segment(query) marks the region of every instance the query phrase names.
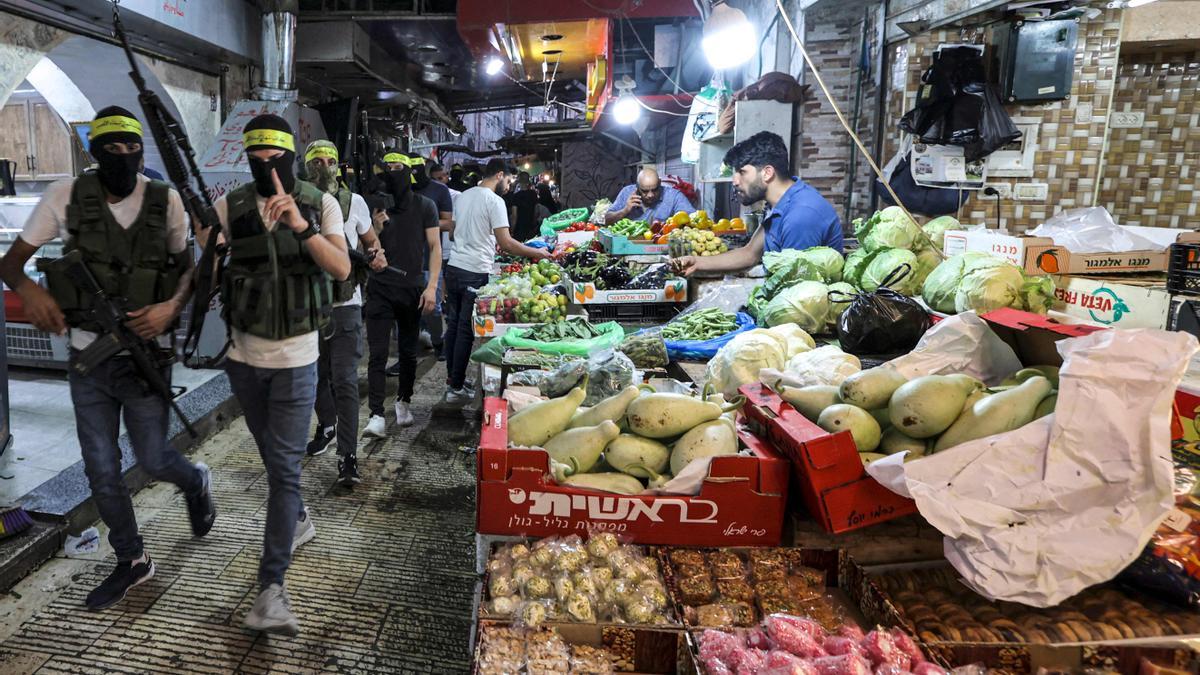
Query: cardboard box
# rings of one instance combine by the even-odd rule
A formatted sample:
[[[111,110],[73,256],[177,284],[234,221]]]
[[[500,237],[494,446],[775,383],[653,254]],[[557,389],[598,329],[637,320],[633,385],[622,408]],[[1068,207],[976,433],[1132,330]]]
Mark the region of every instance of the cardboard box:
[[[476,337],[482,338],[489,337],[501,337],[511,329],[525,329],[541,324],[531,323],[509,323],[497,322],[493,316],[483,316],[473,313],[473,327]],[[568,306],[567,317],[573,317],[577,316],[587,319],[589,314],[582,307],[574,306]]]
[[[756,432],[767,437],[771,444],[790,459],[795,493],[810,517],[826,531],[832,533],[847,532],[917,512],[915,503],[887,489],[867,474],[848,431],[830,434],[803,416],[762,383],[751,383],[738,389],[748,399],[743,411]]]
[[[598,237],[605,251],[615,255],[636,255],[663,254],[668,252],[668,244],[655,244],[650,240],[634,240],[622,235],[614,235],[610,231],[603,229],[598,232]]]
[[[1164,277],[1118,277],[1061,275],[1055,277],[1056,288],[1054,309],[1072,317],[1096,324],[1118,328],[1146,328],[1167,329],[1172,303],[1172,296],[1166,288]]]
[[[884,568],[866,570],[852,562],[842,569],[843,578],[839,583],[852,597],[869,622],[889,626],[899,626],[916,638],[919,645],[931,659],[947,667],[975,664],[986,666],[989,673],[1021,675],[1036,672],[1041,668],[1053,670],[1087,667],[1100,667],[1122,673],[1137,673],[1143,658],[1159,665],[1189,668],[1196,654],[1179,637],[1171,637],[1051,644],[1038,644],[1018,642],[953,642],[934,640],[932,634],[921,635],[884,590],[872,574],[923,568],[949,567],[945,561],[888,566]],[[1026,613],[1037,614],[1042,610],[1030,607],[1024,609]]]
[[[610,290],[598,290],[593,282],[573,282],[571,299],[574,304],[618,304],[641,303],[683,303],[688,301],[688,287],[686,279],[671,279],[666,281],[662,289]]]
[[[1169,254],[1167,250],[1146,250],[1117,253],[1073,253],[1064,247],[1054,245],[1052,238],[1008,235],[988,230],[946,232],[943,250],[949,256],[968,251],[986,252],[1000,256],[1023,268],[1027,274],[1100,274],[1166,271],[1168,266]],[[1200,243],[1200,232],[1181,231],[1175,240],[1180,243]]]
[[[507,449],[507,404],[503,399],[489,398],[484,400],[483,425],[477,456],[477,532],[484,534],[534,536],[585,534],[590,531],[610,531],[633,543],[716,546],[774,546],[781,542],[788,483],[788,463],[766,443],[744,429],[739,430],[739,439],[754,455],[715,457],[699,495],[627,496],[557,485],[549,475],[549,457],[543,449]]]

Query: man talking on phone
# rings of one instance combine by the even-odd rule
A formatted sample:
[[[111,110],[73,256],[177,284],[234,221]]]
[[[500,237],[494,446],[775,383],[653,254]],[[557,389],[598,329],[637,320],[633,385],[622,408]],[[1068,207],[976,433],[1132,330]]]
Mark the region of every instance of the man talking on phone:
[[[656,220],[665,221],[679,211],[692,212],[693,206],[683,194],[674,188],[662,185],[659,175],[653,167],[645,167],[638,174],[636,183],[622,189],[605,217],[606,223],[610,224],[626,218],[651,222]]]

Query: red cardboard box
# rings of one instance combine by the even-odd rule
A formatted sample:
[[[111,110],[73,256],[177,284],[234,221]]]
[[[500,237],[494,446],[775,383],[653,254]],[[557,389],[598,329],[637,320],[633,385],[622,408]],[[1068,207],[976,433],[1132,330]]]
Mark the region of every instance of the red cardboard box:
[[[781,541],[787,495],[789,463],[767,444],[744,428],[739,430],[739,439],[755,456],[714,457],[699,496],[631,496],[560,486],[549,477],[549,457],[543,449],[507,449],[507,403],[502,398],[485,399],[483,425],[477,457],[477,532],[485,534],[531,536],[538,537],[606,530],[640,544],[696,546],[778,546]]]
[[[808,513],[825,531],[832,533],[841,533],[869,526],[916,512],[915,502],[892,492],[867,475],[848,430],[830,434],[804,417],[770,389],[759,382],[742,386],[738,391],[748,398],[743,410],[754,428],[764,430],[770,442],[791,460],[794,480],[799,497]]]

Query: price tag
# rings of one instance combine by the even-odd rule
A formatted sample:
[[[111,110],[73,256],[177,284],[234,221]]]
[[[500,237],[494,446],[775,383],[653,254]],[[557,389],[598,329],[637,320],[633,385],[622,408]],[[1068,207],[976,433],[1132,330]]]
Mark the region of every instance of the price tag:
[[[1191,517],[1185,512],[1178,508],[1173,508],[1166,517],[1163,522],[1164,525],[1178,532],[1182,532],[1186,530],[1191,521]]]

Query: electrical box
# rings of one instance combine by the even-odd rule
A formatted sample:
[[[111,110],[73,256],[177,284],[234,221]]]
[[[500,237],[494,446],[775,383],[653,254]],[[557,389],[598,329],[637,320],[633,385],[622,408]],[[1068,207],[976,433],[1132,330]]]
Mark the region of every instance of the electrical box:
[[[1002,97],[1005,102],[1035,102],[1061,100],[1068,97],[1072,86],[1079,23],[1074,19],[1044,21],[1018,21],[996,29],[994,34],[999,62],[999,81]]]

